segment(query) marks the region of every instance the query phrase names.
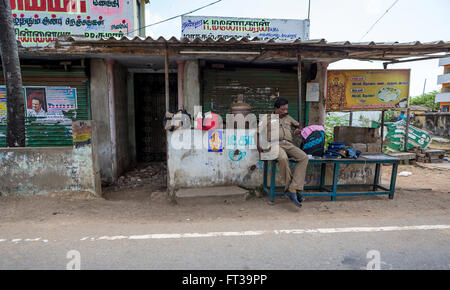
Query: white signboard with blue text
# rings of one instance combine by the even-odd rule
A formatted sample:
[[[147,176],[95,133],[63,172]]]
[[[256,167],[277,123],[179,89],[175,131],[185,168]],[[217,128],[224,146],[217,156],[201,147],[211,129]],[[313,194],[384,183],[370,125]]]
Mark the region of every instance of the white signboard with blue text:
[[[225,17],[203,16],[182,16],[182,36],[192,40],[198,38],[204,40],[210,38],[214,40],[221,38],[228,40],[234,37],[238,39],[243,37],[252,38],[257,37],[262,40],[273,39],[277,41],[309,40],[310,23],[309,20],[291,20],[269,19],[241,18]]]

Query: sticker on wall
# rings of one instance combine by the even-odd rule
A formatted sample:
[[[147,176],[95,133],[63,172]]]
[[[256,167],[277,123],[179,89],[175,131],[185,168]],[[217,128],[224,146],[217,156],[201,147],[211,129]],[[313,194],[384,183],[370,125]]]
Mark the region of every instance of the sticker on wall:
[[[7,102],[6,88],[5,86],[0,86],[0,123],[6,122],[7,115],[7,111],[6,100]]]
[[[209,131],[208,132],[208,151],[211,152],[223,152],[223,131],[221,130],[211,130]]]

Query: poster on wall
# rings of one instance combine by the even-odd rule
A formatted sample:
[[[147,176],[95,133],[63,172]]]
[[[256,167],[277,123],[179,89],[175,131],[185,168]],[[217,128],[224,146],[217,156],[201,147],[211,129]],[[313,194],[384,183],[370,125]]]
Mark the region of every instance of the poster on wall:
[[[30,117],[47,118],[47,108],[46,87],[25,87],[26,110],[26,116]]]
[[[208,133],[208,151],[211,152],[223,152],[223,131],[221,130],[209,130]]]
[[[182,23],[182,30],[181,37],[185,37],[191,40],[198,38],[205,40],[209,38],[216,40],[220,38],[228,40],[234,37],[238,39],[243,37],[252,38],[257,37],[262,40],[272,39],[276,41],[309,40],[310,23],[309,20],[299,20],[291,19],[287,20],[277,19],[234,18],[230,17],[200,16],[183,16],[181,21]]]
[[[61,87],[47,87],[47,107],[48,109],[47,114],[47,118],[52,119],[63,120],[68,119],[64,116],[64,112],[68,112],[68,111],[77,109],[77,96],[75,88]]]
[[[326,103],[327,111],[355,111],[397,109],[407,108],[409,95],[410,81],[410,69],[406,70],[332,70],[328,71],[327,80],[327,94]]]
[[[306,100],[308,102],[319,102],[320,96],[320,87],[319,83],[315,83],[309,82],[307,83]]]
[[[7,104],[6,87],[4,86],[0,86],[0,124],[5,123],[6,123],[7,115]]]
[[[134,36],[138,34],[134,27],[134,5],[135,1],[129,0],[61,0],[57,1],[53,0],[10,0],[12,14],[16,37],[21,42],[23,46],[45,46],[59,37],[71,35],[80,35],[92,39],[96,39],[112,37]]]

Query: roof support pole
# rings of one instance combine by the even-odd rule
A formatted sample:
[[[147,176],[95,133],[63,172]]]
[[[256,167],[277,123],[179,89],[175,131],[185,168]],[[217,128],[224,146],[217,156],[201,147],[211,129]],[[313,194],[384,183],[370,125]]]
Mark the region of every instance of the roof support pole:
[[[184,108],[184,94],[183,89],[184,77],[184,73],[185,61],[183,60],[179,60],[177,61],[178,67],[178,110],[183,110]]]
[[[316,125],[325,125],[326,119],[326,108],[327,86],[327,72],[328,66],[329,64],[325,62],[322,62],[318,64],[319,81],[320,79],[319,85],[320,97],[318,105],[319,120],[319,124]]]
[[[166,46],[165,55],[165,98],[166,112],[168,112],[170,107],[169,90],[169,60],[168,49]]]
[[[115,93],[114,86],[115,88],[114,73],[114,67],[115,59],[106,59],[105,61],[107,66],[108,84],[108,92],[109,112],[110,126],[111,146],[112,168],[112,181],[115,182],[118,177],[118,171],[117,148],[116,122],[115,97]]]
[[[300,53],[297,53],[298,67],[297,72],[298,70],[298,122],[300,123],[300,127],[303,128],[305,124],[304,99],[303,95],[302,94],[302,58]]]

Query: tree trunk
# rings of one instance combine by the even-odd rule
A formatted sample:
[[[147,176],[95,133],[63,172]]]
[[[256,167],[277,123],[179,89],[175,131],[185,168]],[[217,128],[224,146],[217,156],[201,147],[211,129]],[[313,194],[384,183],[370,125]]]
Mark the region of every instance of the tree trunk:
[[[0,30],[0,50],[7,95],[7,124],[6,147],[25,147],[25,104],[23,95],[21,69],[19,59],[17,43],[13,24],[11,8],[9,0],[0,0]]]

